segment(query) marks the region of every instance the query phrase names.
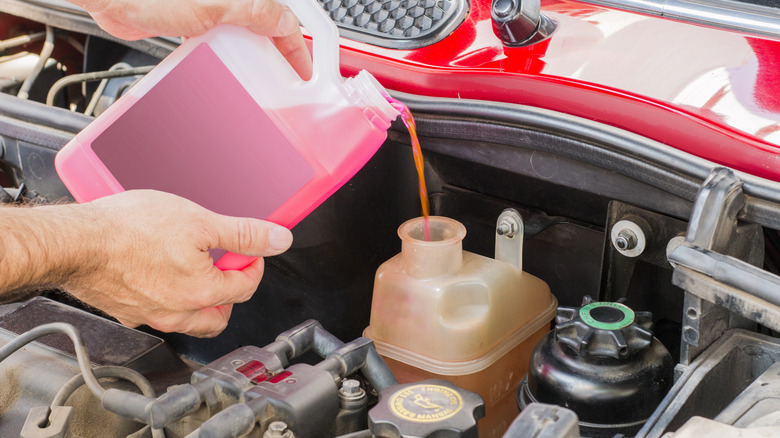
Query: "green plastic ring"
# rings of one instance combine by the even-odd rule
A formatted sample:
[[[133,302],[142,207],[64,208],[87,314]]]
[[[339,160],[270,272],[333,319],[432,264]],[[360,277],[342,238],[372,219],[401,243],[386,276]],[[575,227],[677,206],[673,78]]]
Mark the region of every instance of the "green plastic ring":
[[[609,330],[619,330],[633,323],[635,319],[635,314],[633,310],[623,304],[612,302],[594,302],[582,307],[579,312],[580,318],[588,325],[594,328]],[[603,307],[610,307],[618,310],[623,314],[623,318],[621,320],[614,322],[604,322],[597,320],[591,315],[591,311]]]

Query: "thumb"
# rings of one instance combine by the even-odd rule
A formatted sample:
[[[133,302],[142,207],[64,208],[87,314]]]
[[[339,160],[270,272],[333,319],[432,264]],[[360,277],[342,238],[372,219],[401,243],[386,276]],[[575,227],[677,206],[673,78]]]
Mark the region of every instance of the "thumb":
[[[209,243],[209,248],[217,248],[238,254],[255,257],[273,256],[286,251],[292,243],[292,233],[286,228],[270,222],[249,218],[239,218],[215,214],[214,226],[215,232],[213,241]]]

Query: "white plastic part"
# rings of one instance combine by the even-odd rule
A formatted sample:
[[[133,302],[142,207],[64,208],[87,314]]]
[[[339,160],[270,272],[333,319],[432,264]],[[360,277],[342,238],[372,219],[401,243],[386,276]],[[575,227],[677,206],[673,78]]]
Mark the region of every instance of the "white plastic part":
[[[389,128],[389,122],[393,120],[399,115],[399,111],[390,104],[388,100],[390,96],[377,80],[367,70],[361,70],[355,77],[345,79],[344,83],[344,87],[349,94],[353,95],[356,104],[371,111],[370,115],[364,110],[364,114],[380,128],[385,129]]]

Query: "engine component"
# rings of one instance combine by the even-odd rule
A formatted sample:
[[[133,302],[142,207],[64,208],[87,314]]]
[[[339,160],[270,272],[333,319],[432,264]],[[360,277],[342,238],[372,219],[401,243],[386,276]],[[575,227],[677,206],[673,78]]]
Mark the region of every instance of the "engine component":
[[[355,416],[366,409],[366,395],[357,381],[343,379],[360,370],[376,390],[380,391],[396,383],[395,378],[377,354],[370,340],[363,338],[344,344],[322,328],[318,322],[310,320],[278,336],[276,341],[263,348],[248,346],[237,350],[200,369],[192,375],[193,386],[213,386],[220,400],[209,400],[207,396],[202,398],[215,410],[223,409],[205,422],[189,436],[193,438],[220,437],[237,437],[250,432],[259,424],[261,430],[267,432],[272,423],[282,421],[296,438],[308,438],[322,436],[322,429],[344,432],[354,432],[361,425]],[[326,359],[315,365],[299,363],[287,367],[289,361],[311,349]]]
[[[578,419],[577,416],[573,411],[559,406],[536,403],[530,403],[512,423],[503,438],[524,438],[528,437],[539,438],[580,438]]]
[[[522,409],[534,401],[568,407],[578,414],[582,435],[588,437],[610,437],[619,433],[633,435],[654,411],[673,383],[673,361],[668,351],[650,332],[651,316],[648,312],[636,312],[621,303],[595,302],[587,296],[579,308],[559,308],[555,331],[547,335],[536,347],[531,356],[528,375],[518,392],[518,403]]]
[[[764,257],[763,233],[760,226],[738,220],[747,204],[743,182],[732,169],[714,168],[700,188],[692,211],[685,242],[669,253],[669,261],[674,267],[673,284],[683,289],[685,293],[680,364],[688,365],[729,328],[752,328],[758,323],[775,330],[780,329],[780,298],[777,293],[780,277],[757,269]]]
[[[714,419],[719,422],[745,428],[762,427],[780,427],[780,379],[780,363],[776,363],[771,366],[749,386],[723,411]]]
[[[256,429],[277,438],[286,437],[310,438],[327,435],[328,430],[341,435],[366,429],[367,394],[358,380],[344,379],[360,370],[376,390],[380,391],[397,383],[394,377],[374,349],[370,339],[360,338],[345,344],[326,331],[315,321],[311,320],[281,334],[275,341],[264,348],[246,347],[237,350],[198,370],[192,375],[191,383],[170,387],[166,393],[157,398],[150,383],[139,373],[129,368],[113,366],[92,369],[85,344],[76,328],[62,322],[37,325],[36,321],[45,320],[48,312],[65,306],[42,299],[36,299],[0,318],[0,323],[17,328],[24,322],[18,319],[34,309],[33,327],[0,348],[0,362],[29,342],[52,333],[66,333],[74,345],[81,373],[64,384],[48,406],[31,410],[22,429],[22,436],[30,438],[59,437],[68,435],[74,409],[63,405],[76,390],[85,383],[105,409],[124,418],[146,423],[147,427],[137,432],[137,436],[163,437],[163,429],[172,436],[209,437],[239,437]],[[141,390],[141,394],[114,387],[105,388],[96,379],[102,377],[112,377],[130,381]],[[299,363],[288,366],[289,362],[312,349],[325,359],[314,365]],[[81,311],[71,310],[72,315],[65,311],[56,319],[79,321]],[[109,352],[98,351],[95,362],[101,363]],[[63,340],[46,338],[47,343],[58,346]],[[94,316],[88,316],[110,325],[115,324]],[[279,421],[285,426],[277,431]]]
[[[716,421],[700,417],[693,417],[674,433],[665,434],[663,438],[691,438],[708,437],[731,438],[770,438],[780,435],[780,427],[770,427],[740,428],[720,423]]]
[[[337,417],[331,432],[331,436],[341,436],[367,429],[367,415],[368,397],[366,391],[360,385],[360,381],[353,379],[348,379],[343,382],[339,391],[340,407],[340,411]]]
[[[693,417],[674,433],[665,434],[663,438],[689,438],[705,436],[715,436],[725,438],[761,438],[777,436],[780,432],[780,386],[780,363],[775,363],[752,383],[713,420],[700,417]]]
[[[775,338],[738,329],[732,329],[727,332],[692,363],[686,367],[654,414],[636,436],[640,438],[660,438],[667,432],[675,430],[694,416],[714,418],[725,423],[734,423],[739,426],[744,426],[740,421],[736,421],[748,407],[761,408],[770,404],[759,401],[762,396],[755,397],[749,396],[752,402],[743,398],[752,390],[745,390],[755,378],[765,372],[775,363],[780,362],[780,342]],[[753,389],[765,389],[770,390],[777,385],[767,378],[772,375],[768,372],[753,385]],[[751,415],[744,418],[746,420],[759,411],[750,409]],[[731,403],[738,397],[743,401]],[[770,383],[762,388],[763,383]],[[714,434],[710,436],[722,436]]]
[[[485,416],[485,404],[478,394],[459,388],[450,382],[443,380],[431,379],[423,382],[395,385],[380,392],[378,404],[369,411],[369,428],[374,436],[386,438],[421,438],[439,436],[446,436],[450,438],[477,438],[477,421]]]

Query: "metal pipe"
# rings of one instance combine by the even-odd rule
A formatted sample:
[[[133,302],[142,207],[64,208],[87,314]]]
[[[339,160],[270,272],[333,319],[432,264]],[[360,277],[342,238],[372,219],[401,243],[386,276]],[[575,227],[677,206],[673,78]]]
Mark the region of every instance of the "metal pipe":
[[[4,51],[8,49],[16,47],[33,42],[43,39],[46,35],[46,32],[39,32],[35,33],[24,35],[19,36],[0,41],[0,52]]]
[[[17,96],[22,99],[26,99],[29,97],[29,93],[35,81],[45,66],[54,49],[54,39],[55,37],[54,28],[50,26],[46,26],[45,38],[46,38],[39,58],[32,72],[23,83]]]
[[[92,72],[70,75],[62,78],[54,83],[48,93],[46,103],[48,105],[53,105],[54,100],[61,89],[71,84],[83,82],[88,82],[106,79],[131,76],[141,75],[149,73],[155,66],[144,66],[123,70]]]
[[[99,100],[106,88],[109,79],[102,79],[100,83],[94,93],[84,113],[86,116],[91,116],[93,112],[96,107]],[[131,69],[132,66],[124,62],[120,62],[112,66],[107,70],[110,72],[120,70],[124,70]]]
[[[36,327],[15,338],[0,349],[0,363],[14,352],[31,342],[39,338],[50,334],[63,333],[67,335],[73,342],[79,367],[86,384],[96,397],[102,398],[106,391],[100,384],[93,371],[86,346],[80,334],[76,328],[69,324],[56,322],[42,325]]]
[[[106,366],[94,369],[94,373],[97,378],[105,378],[109,377],[118,378],[129,381],[137,386],[144,396],[151,397],[157,397],[154,389],[148,380],[142,375],[136,371],[126,367],[112,366]],[[69,397],[80,387],[85,383],[84,378],[82,374],[78,374],[72,378],[59,390],[50,406],[50,410],[53,411],[58,407],[64,406]],[[165,432],[161,429],[151,429],[153,438],[165,438]]]

